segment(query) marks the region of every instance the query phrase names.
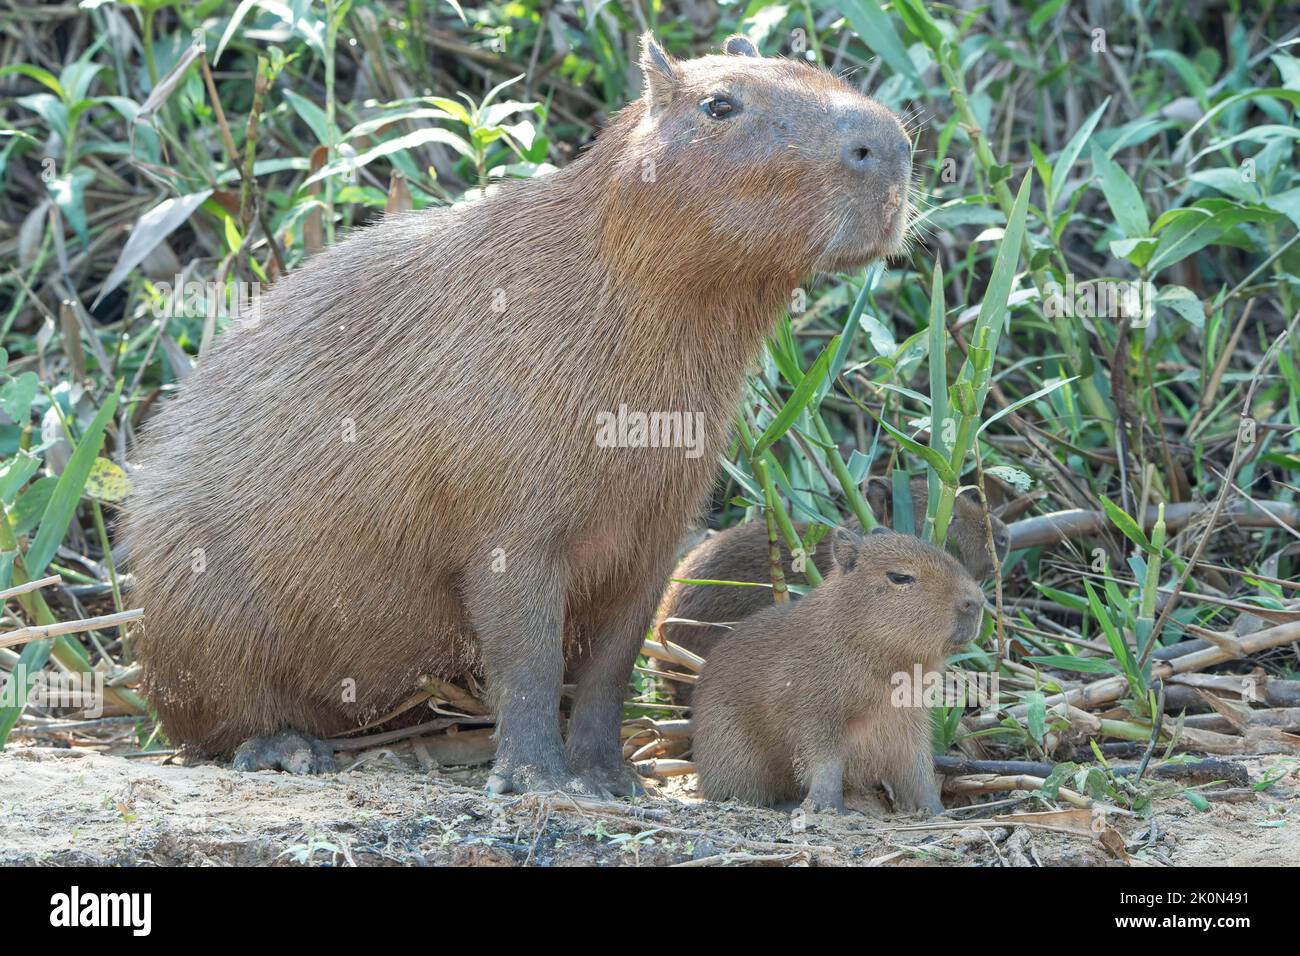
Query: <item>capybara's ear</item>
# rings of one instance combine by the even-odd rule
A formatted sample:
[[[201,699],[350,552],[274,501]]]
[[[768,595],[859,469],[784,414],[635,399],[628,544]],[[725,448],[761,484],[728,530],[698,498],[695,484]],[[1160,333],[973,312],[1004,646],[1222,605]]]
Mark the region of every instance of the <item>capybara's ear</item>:
[[[641,47],[640,66],[645,78],[645,96],[650,107],[654,111],[667,105],[671,100],[679,78],[678,70],[675,63],[655,40],[648,31],[641,36]]]
[[[727,38],[722,48],[726,54],[759,58],[760,54],[755,45],[746,37],[740,34],[736,34]]]
[[[883,477],[869,477],[865,483],[865,496],[872,513],[882,525],[891,525],[891,511],[892,499],[890,483]]]
[[[838,526],[832,530],[831,541],[831,554],[835,565],[843,572],[849,572],[854,568],[864,545],[864,538],[860,533],[843,526]]]

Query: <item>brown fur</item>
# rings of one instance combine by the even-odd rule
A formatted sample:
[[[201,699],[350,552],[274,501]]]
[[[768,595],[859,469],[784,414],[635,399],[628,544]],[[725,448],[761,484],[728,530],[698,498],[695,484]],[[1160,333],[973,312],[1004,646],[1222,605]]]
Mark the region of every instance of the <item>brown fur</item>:
[[[146,629],[139,646],[149,694],[173,742],[227,755],[245,738],[290,729],[324,737],[358,726],[410,696],[422,676],[486,672],[501,735],[495,786],[592,788],[625,780],[616,731],[627,678],[683,533],[711,486],[744,379],[783,300],[812,271],[860,265],[898,247],[907,226],[910,161],[897,117],[826,72],[782,60],[729,55],[672,63],[646,39],[647,94],[623,110],[585,156],[548,178],[504,187],[483,201],[386,219],[322,253],[260,300],[257,324],[230,332],[148,428],[127,526]],[[702,413],[702,456],[688,458],[681,448],[599,448],[596,416],[623,404],[634,410]],[[889,146],[875,175],[839,168],[841,144],[863,134]],[[578,683],[566,755],[560,736],[558,703],[566,662]],[[731,120],[710,119],[698,101],[720,90],[739,98],[745,109]],[[356,681],[356,702],[343,699],[348,680]],[[206,570],[190,566],[201,548]]]
[[[924,673],[938,672],[954,645],[975,637],[983,604],[978,585],[954,558],[913,536],[884,531],[865,536],[837,528],[831,549],[838,568],[821,586],[798,602],[770,607],[744,620],[708,659],[695,693],[693,753],[704,797],[768,805],[810,796],[817,808],[842,808],[844,789],[861,789],[880,781],[889,787],[898,808],[942,811],[932,769],[929,711],[920,706],[896,707],[891,701],[891,676],[902,673],[911,677],[918,664]],[[912,582],[890,581],[889,574],[911,575]]]
[[[772,604],[772,591],[766,587],[736,587],[716,585],[689,585],[672,582],[663,596],[656,618],[656,634],[707,659],[715,645],[730,632],[724,627],[664,622],[673,618],[712,624],[732,624]],[[755,521],[735,526],[702,542],[685,557],[673,573],[672,578],[771,583],[766,523]],[[977,496],[962,494],[956,500],[947,538],[957,549],[966,568],[977,581],[993,575],[995,567],[989,553],[986,517],[991,525],[998,562],[1006,557],[1008,538],[1007,525],[984,509]],[[879,520],[888,521],[888,481],[871,479],[866,496]],[[926,479],[920,478],[911,481],[914,528],[920,533],[926,512],[928,491]],[[782,567],[789,583],[807,584],[802,573],[794,570],[790,550],[781,540]],[[824,576],[834,569],[829,548],[823,545],[810,556],[813,564]],[[689,700],[689,687],[672,685],[681,700]],[[796,523],[795,528],[802,538],[809,528],[805,523]],[[861,528],[855,520],[848,525],[852,530]]]

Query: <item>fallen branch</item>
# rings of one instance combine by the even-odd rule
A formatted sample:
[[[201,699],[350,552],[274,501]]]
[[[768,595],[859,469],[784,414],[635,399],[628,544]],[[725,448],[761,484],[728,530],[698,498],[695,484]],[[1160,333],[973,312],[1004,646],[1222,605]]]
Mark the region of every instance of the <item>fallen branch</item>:
[[[1066,539],[1095,534],[1110,526],[1110,520],[1104,512],[1084,509],[1069,509],[1014,522],[1009,527],[1009,549],[1018,550],[1055,543]],[[1248,528],[1276,528],[1279,523],[1300,530],[1300,509],[1293,505],[1279,502],[1254,503],[1239,501],[1223,508],[1218,522]],[[1165,504],[1165,521],[1168,532],[1173,532],[1198,519],[1209,516],[1214,509],[1212,504],[1187,502]],[[1158,510],[1151,506],[1143,514],[1143,529],[1149,531],[1155,525]]]
[[[1112,703],[1122,698],[1129,689],[1126,676],[1107,678],[1046,698],[1045,703],[1048,708],[1069,704],[1086,710]],[[1170,660],[1154,663],[1151,672],[1152,679],[1166,678],[1179,674],[1202,670],[1208,667],[1234,659],[1236,655],[1221,648],[1212,646]],[[1300,639],[1300,622],[1291,622],[1255,632],[1240,639],[1237,644],[1242,654],[1247,655],[1284,645]],[[1002,721],[998,713],[978,715],[969,722],[973,730],[995,727]],[[1022,704],[1007,709],[1004,713],[1022,722],[1028,714],[1028,706]]]
[[[959,794],[971,794],[1006,791],[1040,791],[1045,783],[1045,778],[1026,774],[1005,775],[985,774],[949,778],[944,785],[944,792]],[[1090,809],[1095,805],[1093,801],[1079,793],[1061,786],[1057,792],[1057,800],[1084,809]]]
[[[46,586],[61,583],[62,579],[60,575],[54,575],[17,585],[8,589],[0,591],[0,601],[8,600],[9,598],[40,589]]]
[[[0,635],[0,649],[37,640],[52,638],[60,635],[101,629],[125,624],[143,617],[144,613],[142,607],[112,614],[91,618],[62,622],[46,625],[35,625],[14,630]]]
[[[644,641],[642,646],[641,653],[654,659],[663,660],[685,667],[697,674],[702,670],[705,663],[703,658],[680,646],[661,638],[657,634],[654,639]],[[668,619],[667,623],[677,619]]]

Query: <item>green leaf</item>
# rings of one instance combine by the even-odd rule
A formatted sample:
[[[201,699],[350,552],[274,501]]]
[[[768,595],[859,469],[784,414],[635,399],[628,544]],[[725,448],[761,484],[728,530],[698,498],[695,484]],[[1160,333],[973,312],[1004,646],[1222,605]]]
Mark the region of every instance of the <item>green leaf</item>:
[[[1116,673],[1117,669],[1110,661],[1099,658],[1086,658],[1069,655],[1034,655],[1023,659],[1023,663],[1084,673]]]
[[[1165,213],[1157,221],[1153,229],[1159,232],[1159,243],[1148,265],[1148,273],[1153,274],[1176,263],[1218,240],[1239,224],[1277,217],[1274,212],[1262,206],[1244,206],[1222,199],[1208,199],[1200,201],[1191,207],[1176,209]]]
[[[1127,538],[1145,552],[1150,552],[1152,547],[1150,542],[1136,520],[1103,494],[1100,499],[1104,510],[1111,521]]]
[[[1068,174],[1108,105],[1111,97],[1107,97],[1103,102],[1087,119],[1063,149],[1053,168],[1051,185],[1049,191],[1048,208],[1055,208],[1064,190]]]
[[[832,356],[841,338],[837,335],[819,355],[812,367],[802,378],[791,396],[783,406],[760,438],[756,441],[751,457],[755,460],[776,442],[793,424],[798,417],[812,402],[826,376]]]
[[[1042,28],[1057,12],[1063,6],[1064,0],[1049,0],[1049,2],[1040,5],[1030,18],[1028,24],[1031,32],[1037,34]]]
[[[992,274],[981,303],[978,317],[970,341],[983,344],[991,355],[995,355],[999,337],[1009,315],[1008,304],[1011,286],[1019,260],[1024,235],[1032,173],[1027,171],[1019,188],[1006,229],[1000,242]],[[962,369],[957,381],[969,381],[977,387],[976,411],[982,408],[991,380],[991,368],[976,381],[973,365],[969,356]]]
[[[40,466],[42,459],[25,451],[20,451],[0,468],[0,501],[7,503],[11,502],[18,491],[30,478]]]
[[[935,449],[922,445],[881,418],[868,408],[868,412],[878,424],[897,440],[901,445],[920,457],[927,462],[945,484],[955,485],[958,481],[958,477],[951,466],[948,460]]]
[[[1183,141],[1189,140],[1200,128],[1226,109],[1238,103],[1255,98],[1269,98],[1282,99],[1300,110],[1300,91],[1278,88],[1265,88],[1250,90],[1230,96],[1218,102],[1201,117],[1183,136]]]
[[[937,55],[945,38],[938,25],[919,0],[894,0],[893,6],[897,14],[906,24],[911,32],[917,36]]]
[[[921,83],[919,75],[894,27],[893,20],[884,13],[876,0],[836,0],[832,4],[822,0],[817,0],[815,6],[825,9],[836,9],[843,13],[864,44],[875,53],[896,73],[906,77],[919,87]]]
[[[1078,379],[1080,376],[1073,376],[1069,378],[1056,381],[1032,393],[1017,400],[988,418],[981,425],[977,431],[977,435],[981,433],[1000,418]]]
[[[355,157],[344,158],[328,165],[306,179],[302,185],[306,186],[328,177],[361,168],[379,158],[429,143],[436,142],[450,146],[463,156],[470,157],[474,155],[473,148],[459,135],[440,128],[426,128],[386,141]]]
[[[1172,310],[1182,318],[1198,329],[1203,329],[1205,322],[1205,316],[1203,304],[1193,291],[1185,287],[1177,285],[1167,285],[1162,288],[1156,296],[1155,302]]]
[[[118,403],[121,387],[120,381],[80,439],[57,484],[42,518],[39,529],[24,559],[28,574],[33,578],[40,577],[54,556],[68,529],[103,441],[104,434]]]
[[[284,94],[286,99],[297,114],[312,131],[321,145],[328,145],[332,142],[337,143],[340,139],[337,128],[334,129],[332,140],[330,135],[331,131],[326,113],[319,106],[292,90],[285,90]]]
[[[930,448],[947,460],[951,459],[953,449],[944,436],[949,431],[947,424],[949,418],[945,320],[946,306],[941,263],[936,260],[933,274],[929,314],[927,361],[931,398]],[[928,471],[928,514],[932,510],[940,495],[940,479],[936,472]]]
[[[883,269],[880,263],[874,263],[864,271],[864,283],[850,310],[841,333],[838,347],[835,351],[829,366],[826,379],[819,390],[816,402],[818,406],[842,370],[853,340],[853,332],[862,317],[869,296],[876,284]]]
[[[47,476],[36,480],[18,495],[9,514],[12,533],[16,536],[25,535],[37,526],[48,507],[49,502],[57,485],[57,477]]]
[[[227,44],[244,18],[253,7],[259,5],[260,0],[241,0],[230,19],[220,39],[212,60],[213,67],[217,65]]]
[[[1100,177],[1101,188],[1117,224],[1126,237],[1135,238],[1147,236],[1150,230],[1150,221],[1140,193],[1132,180],[1122,168],[1108,157],[1105,152],[1095,142],[1090,145],[1093,167]]]
[[[1087,600],[1077,595],[1055,589],[1037,582],[1033,582],[1034,587],[1040,592],[1063,607],[1078,612],[1085,612],[1088,608]]]
[[[1036,743],[1043,744],[1046,730],[1046,704],[1044,694],[1035,691],[1026,694],[1023,701],[1027,707],[1027,725],[1030,733]]]
[[[25,372],[5,383],[0,389],[0,409],[22,428],[30,419],[32,404],[39,386],[39,377],[33,372]]]
[[[1124,640],[1101,601],[1090,581],[1084,580],[1084,586],[1087,593],[1091,612],[1101,626],[1114,657],[1129,684],[1130,690],[1139,700],[1145,698],[1145,686],[1131,649]]]
[[[17,74],[22,75],[41,83],[54,92],[61,100],[65,96],[64,91],[58,80],[46,70],[27,64],[17,64],[0,68],[0,77]]]

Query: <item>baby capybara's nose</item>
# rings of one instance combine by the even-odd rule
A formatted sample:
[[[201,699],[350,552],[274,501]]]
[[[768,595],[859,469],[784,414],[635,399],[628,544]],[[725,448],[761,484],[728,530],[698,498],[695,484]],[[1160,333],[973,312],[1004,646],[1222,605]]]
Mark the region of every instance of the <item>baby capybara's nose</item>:
[[[911,145],[901,132],[889,130],[848,137],[841,148],[841,158],[843,165],[854,173],[868,175],[881,171],[895,172],[899,167],[911,163]]]

